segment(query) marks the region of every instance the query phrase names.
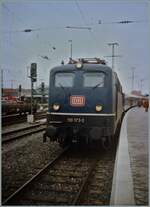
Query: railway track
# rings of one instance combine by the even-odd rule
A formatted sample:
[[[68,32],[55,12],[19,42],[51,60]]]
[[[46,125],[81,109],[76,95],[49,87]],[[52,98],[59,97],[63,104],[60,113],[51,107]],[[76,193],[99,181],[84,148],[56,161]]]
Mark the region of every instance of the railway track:
[[[19,139],[25,136],[30,135],[34,133],[35,133],[45,130],[46,126],[43,124],[36,124],[34,125],[22,128],[7,132],[2,133],[2,141],[3,145],[5,143],[7,143],[14,140]]]
[[[115,157],[115,150],[109,151],[110,152],[88,150],[90,151],[84,150],[80,151],[76,149],[75,150],[71,149],[72,147],[63,150],[54,160],[49,163],[42,169],[37,174],[3,202],[3,205],[77,205],[81,204],[86,205],[86,204],[91,205],[109,205],[109,201],[110,197],[113,172]]]
[[[19,115],[21,114],[16,114],[12,115],[2,116],[2,126],[5,126],[17,123],[22,123],[27,121],[27,114]],[[46,112],[42,113],[44,112],[39,112],[35,114],[35,120],[46,118]]]

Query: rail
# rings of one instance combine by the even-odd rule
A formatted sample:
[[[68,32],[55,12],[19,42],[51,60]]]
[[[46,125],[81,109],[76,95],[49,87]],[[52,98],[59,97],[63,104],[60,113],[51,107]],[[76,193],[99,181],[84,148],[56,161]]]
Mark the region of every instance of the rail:
[[[35,125],[22,128],[17,129],[15,130],[2,133],[2,144],[7,143],[13,140],[19,139],[25,136],[35,133],[37,133],[46,129],[46,126],[43,124],[35,124]]]
[[[22,123],[27,121],[27,115],[25,114],[21,115],[17,114],[12,115],[2,116],[2,126],[5,126],[17,123]],[[41,119],[42,118],[46,118],[46,111],[45,113],[41,112],[36,114],[35,115],[35,120]]]
[[[57,162],[59,158],[60,159],[61,156],[68,151],[69,147],[67,147],[63,149],[56,158],[55,158],[47,164],[36,174],[29,180],[16,191],[11,195],[3,202],[2,201],[2,205],[7,205],[14,199],[23,191],[33,183],[31,182],[33,182],[40,176],[50,167],[55,164],[56,160]]]
[[[93,175],[94,177],[94,183],[101,186],[99,190],[98,202],[105,204],[109,202],[109,197],[111,188],[107,186],[107,190],[105,184],[107,180],[112,179],[112,171],[113,167],[114,159],[114,153],[110,152],[111,153],[105,152],[105,155],[97,150],[97,153],[94,152],[94,156],[87,150],[85,154],[83,151],[73,152],[70,147],[66,147],[52,162],[49,163],[32,178],[14,193],[6,199],[3,203],[3,205],[29,205],[36,205],[34,204],[43,205],[58,205],[62,204],[71,205],[77,205],[88,201],[86,198],[87,194],[93,197],[93,194],[91,195],[91,190],[97,194],[92,186],[93,186]],[[107,200],[100,200],[99,196],[103,197],[104,191],[107,196]],[[103,188],[99,178],[99,172],[102,180],[104,178]]]

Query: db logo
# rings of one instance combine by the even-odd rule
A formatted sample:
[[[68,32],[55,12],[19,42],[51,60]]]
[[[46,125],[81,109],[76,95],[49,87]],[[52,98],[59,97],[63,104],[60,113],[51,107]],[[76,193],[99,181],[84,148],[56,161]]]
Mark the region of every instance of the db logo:
[[[80,107],[85,106],[85,97],[83,96],[70,96],[70,104],[71,106]]]

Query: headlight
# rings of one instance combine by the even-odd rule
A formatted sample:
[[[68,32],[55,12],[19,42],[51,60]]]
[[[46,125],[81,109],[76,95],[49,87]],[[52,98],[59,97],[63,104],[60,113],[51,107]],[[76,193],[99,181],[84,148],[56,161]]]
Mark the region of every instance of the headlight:
[[[81,69],[83,66],[82,62],[78,62],[77,64],[76,62],[76,67],[77,69]]]
[[[102,106],[100,105],[96,105],[96,111],[99,112],[102,110]]]
[[[60,109],[60,105],[58,104],[53,104],[53,108],[56,112],[57,111]]]

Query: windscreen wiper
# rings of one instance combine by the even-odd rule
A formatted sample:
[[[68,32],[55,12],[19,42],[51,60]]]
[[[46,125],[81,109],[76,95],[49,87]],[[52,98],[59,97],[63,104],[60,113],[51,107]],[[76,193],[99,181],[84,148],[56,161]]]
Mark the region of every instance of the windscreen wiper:
[[[65,90],[63,85],[59,83],[59,86],[64,90]]]
[[[104,83],[102,82],[99,83],[93,87],[91,88],[94,89],[101,85],[102,84]]]
[[[60,88],[61,87],[65,94],[66,96],[66,92],[65,89],[63,85],[59,83]]]

